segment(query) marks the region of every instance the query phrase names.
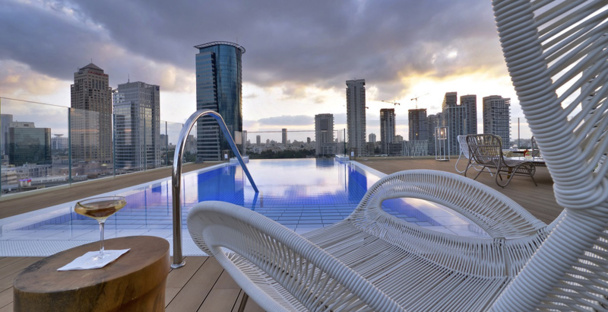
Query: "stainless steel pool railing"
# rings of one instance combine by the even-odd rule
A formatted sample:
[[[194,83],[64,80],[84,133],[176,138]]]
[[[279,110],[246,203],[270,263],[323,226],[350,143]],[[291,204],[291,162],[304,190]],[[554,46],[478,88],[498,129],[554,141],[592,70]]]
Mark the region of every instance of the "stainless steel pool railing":
[[[172,268],[179,268],[185,265],[182,253],[181,226],[181,192],[182,154],[185,146],[186,140],[196,121],[203,116],[211,116],[215,118],[224,135],[241,166],[255,192],[258,193],[258,189],[254,182],[230,133],[223,119],[219,113],[211,110],[198,110],[190,116],[184,125],[180,133],[176,147],[173,163],[172,172],[173,233],[173,259]]]

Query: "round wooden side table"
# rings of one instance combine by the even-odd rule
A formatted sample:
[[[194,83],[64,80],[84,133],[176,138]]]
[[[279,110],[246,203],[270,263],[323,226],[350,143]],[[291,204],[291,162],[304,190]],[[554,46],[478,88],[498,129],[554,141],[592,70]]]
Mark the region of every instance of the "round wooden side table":
[[[18,275],[14,281],[14,311],[143,311],[164,311],[165,303],[165,285],[167,276],[170,270],[169,257],[169,243],[162,238],[147,236],[134,236],[105,240],[105,249],[123,249],[130,248],[130,250],[113,262],[100,269],[69,271],[56,271],[61,267],[87,252],[99,249],[99,242],[87,244],[58,253],[34,263]]]

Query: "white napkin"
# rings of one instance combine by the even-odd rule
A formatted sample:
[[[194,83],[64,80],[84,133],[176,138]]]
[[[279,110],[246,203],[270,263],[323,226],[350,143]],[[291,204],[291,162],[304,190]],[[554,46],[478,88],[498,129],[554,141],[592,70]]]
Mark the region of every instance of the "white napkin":
[[[130,250],[131,249],[113,250],[104,250],[104,254],[103,258],[94,261],[95,257],[99,255],[99,251],[94,251],[88,252],[62,267],[57,269],[59,271],[77,270],[81,270],[94,269],[101,268],[114,261],[122,255]]]

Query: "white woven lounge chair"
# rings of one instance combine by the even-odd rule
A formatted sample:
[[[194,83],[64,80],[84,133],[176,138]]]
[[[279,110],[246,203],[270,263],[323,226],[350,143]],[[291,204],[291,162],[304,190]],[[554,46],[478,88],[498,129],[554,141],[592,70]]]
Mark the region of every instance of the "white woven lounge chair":
[[[308,233],[302,237],[279,224],[249,209],[223,202],[201,202],[188,213],[188,228],[195,243],[205,252],[214,256],[244,290],[263,308],[270,311],[291,310],[299,311],[312,310],[350,311],[370,309],[381,311],[399,311],[403,309],[428,310],[486,311],[500,292],[518,272],[545,237],[545,224],[535,218],[519,205],[497,191],[465,177],[451,173],[428,170],[411,170],[393,174],[383,178],[370,188],[355,211],[347,219],[332,226]],[[383,200],[403,197],[418,198],[442,204],[467,217],[488,233],[489,237],[464,237],[437,232],[399,219],[385,212],[381,207]]]
[[[554,181],[556,199],[566,209],[555,221],[546,227],[509,199],[474,181],[454,174],[423,171],[403,172],[387,177],[372,187],[351,217],[333,226],[313,232],[303,237],[248,209],[226,203],[202,202],[189,213],[188,226],[195,243],[219,261],[249,295],[266,310],[398,311],[402,309],[470,311],[474,310],[515,311],[551,310],[556,311],[604,311],[608,309],[608,169],[605,160],[608,149],[608,1],[553,1],[549,0],[525,1],[495,0],[493,4],[504,56],[522,107]],[[492,239],[456,237],[427,230],[389,216],[378,207],[383,198],[416,197],[438,202],[465,215],[489,233]]]

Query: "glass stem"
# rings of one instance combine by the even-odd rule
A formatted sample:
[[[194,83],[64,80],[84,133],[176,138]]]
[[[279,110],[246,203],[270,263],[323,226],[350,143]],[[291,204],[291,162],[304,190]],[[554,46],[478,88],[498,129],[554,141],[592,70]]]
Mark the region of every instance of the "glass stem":
[[[100,221],[99,223],[100,231],[100,245],[99,258],[103,258],[104,254],[104,226],[105,222]]]

